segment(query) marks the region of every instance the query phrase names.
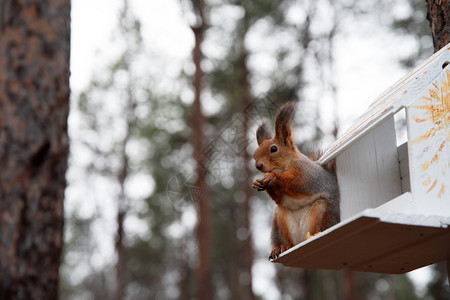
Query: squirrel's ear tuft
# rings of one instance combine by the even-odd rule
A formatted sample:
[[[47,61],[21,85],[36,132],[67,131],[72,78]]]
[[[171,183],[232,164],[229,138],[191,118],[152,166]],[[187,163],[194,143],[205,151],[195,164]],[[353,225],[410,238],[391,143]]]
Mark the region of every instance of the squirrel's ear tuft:
[[[269,129],[266,123],[262,123],[258,128],[256,132],[256,134],[258,146],[264,141],[270,139],[272,139],[272,134]]]
[[[290,101],[286,103],[279,109],[276,117],[275,124],[276,131],[275,138],[288,147],[295,148],[295,146],[292,135],[292,120],[294,115],[295,109],[295,102]]]

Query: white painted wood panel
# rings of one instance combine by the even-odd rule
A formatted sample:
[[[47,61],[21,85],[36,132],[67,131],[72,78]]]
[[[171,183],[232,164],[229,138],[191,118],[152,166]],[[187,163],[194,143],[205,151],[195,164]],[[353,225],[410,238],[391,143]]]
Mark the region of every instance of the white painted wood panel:
[[[446,69],[441,72],[440,76],[433,80],[414,102],[408,105],[407,114],[409,161],[412,192],[417,200],[422,202],[423,210],[423,214],[450,215],[450,172],[449,172],[450,160],[450,69]]]
[[[397,151],[395,131],[393,118],[390,118],[368,133],[351,147],[336,158],[338,179],[341,192],[341,220],[344,220],[358,213],[367,208],[374,208],[400,195],[401,193],[401,182]]]

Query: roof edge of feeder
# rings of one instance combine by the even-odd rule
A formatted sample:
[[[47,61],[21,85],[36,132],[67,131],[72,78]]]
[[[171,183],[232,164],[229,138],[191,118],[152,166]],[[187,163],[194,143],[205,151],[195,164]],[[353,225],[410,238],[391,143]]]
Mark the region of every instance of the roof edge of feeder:
[[[361,138],[365,134],[374,128],[385,119],[396,113],[409,104],[426,86],[420,86],[418,87],[412,84],[419,81],[428,82],[423,78],[430,78],[430,81],[439,75],[439,71],[443,68],[445,64],[449,59],[448,55],[443,55],[447,52],[450,52],[450,43],[444,47],[409,72],[375,99],[362,116],[358,118],[356,122],[343,134],[327,149],[319,160],[321,163],[325,163],[335,158],[340,153],[345,150]],[[432,65],[438,65],[440,68],[433,68]],[[409,89],[412,85],[413,89]]]

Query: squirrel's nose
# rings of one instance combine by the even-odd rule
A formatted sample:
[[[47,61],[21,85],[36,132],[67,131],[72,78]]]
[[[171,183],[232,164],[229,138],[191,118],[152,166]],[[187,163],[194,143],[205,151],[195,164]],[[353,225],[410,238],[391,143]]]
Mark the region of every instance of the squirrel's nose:
[[[258,170],[262,171],[263,167],[263,164],[261,163],[256,162],[255,165]]]

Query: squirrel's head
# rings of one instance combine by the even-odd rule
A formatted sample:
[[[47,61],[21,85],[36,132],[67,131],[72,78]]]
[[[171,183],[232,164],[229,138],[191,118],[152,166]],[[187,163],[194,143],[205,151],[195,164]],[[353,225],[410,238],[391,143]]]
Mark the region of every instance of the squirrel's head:
[[[292,120],[295,109],[295,102],[287,102],[277,112],[275,123],[275,135],[274,138],[266,123],[262,123],[258,128],[256,132],[257,142],[259,147],[254,152],[255,165],[258,170],[264,173],[271,172],[283,173],[288,167],[290,163],[300,155],[294,143],[293,137]]]

